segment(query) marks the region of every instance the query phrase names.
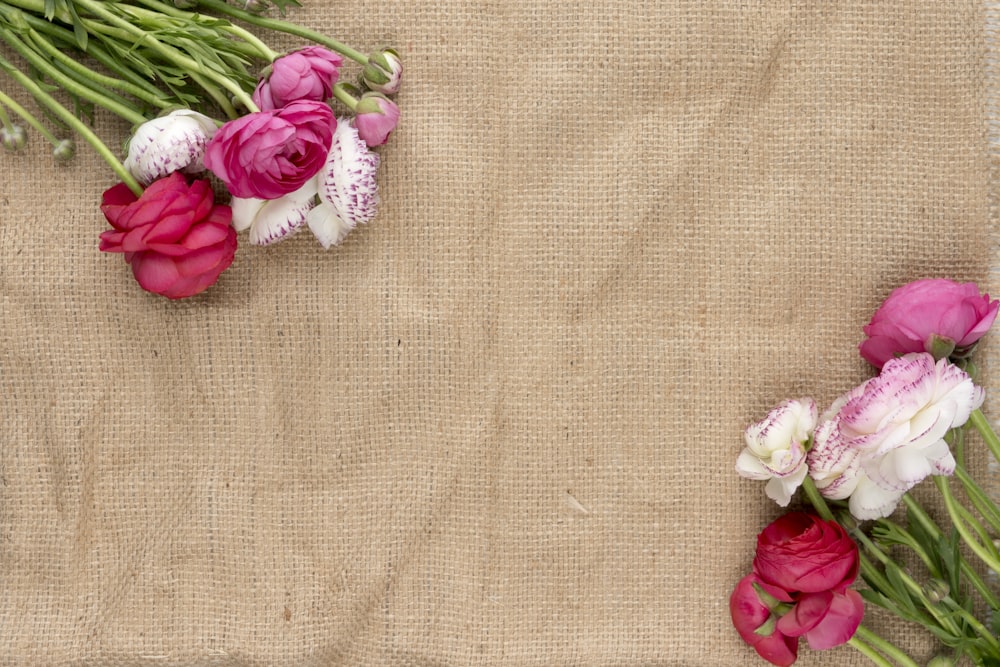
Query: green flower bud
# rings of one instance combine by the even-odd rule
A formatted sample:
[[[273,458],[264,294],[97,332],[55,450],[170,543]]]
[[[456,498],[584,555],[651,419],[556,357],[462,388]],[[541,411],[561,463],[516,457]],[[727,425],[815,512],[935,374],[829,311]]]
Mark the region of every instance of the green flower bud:
[[[264,14],[269,10],[270,6],[269,2],[266,0],[244,0],[243,2],[239,2],[236,4],[242,4],[242,8],[246,11],[255,14]]]
[[[953,667],[956,663],[950,658],[946,656],[942,655],[938,655],[933,658],[927,663],[927,667]]]
[[[15,124],[8,127],[4,127],[0,128],[0,143],[2,143],[5,149],[12,152],[21,149],[27,143],[27,134],[24,127],[20,125]]]
[[[950,587],[948,583],[939,579],[933,579],[923,587],[923,592],[931,602],[938,603],[945,599],[950,594]]]
[[[395,94],[400,88],[403,67],[399,55],[394,49],[386,48],[374,53],[370,56],[362,74],[362,81],[370,90],[387,95]]]
[[[75,156],[75,143],[70,139],[64,139],[57,144],[53,150],[53,155],[56,160],[60,162],[68,162]]]

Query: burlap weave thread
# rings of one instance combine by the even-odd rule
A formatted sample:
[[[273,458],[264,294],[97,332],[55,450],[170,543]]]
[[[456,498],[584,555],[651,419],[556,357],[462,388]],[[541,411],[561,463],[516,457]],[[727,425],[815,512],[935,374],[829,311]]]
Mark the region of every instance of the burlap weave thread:
[[[390,43],[404,53],[403,121],[383,154],[381,216],[327,253],[306,233],[271,249],[242,246],[232,267],[206,295],[176,304],[140,291],[119,257],[98,253],[99,197],[114,177],[85,146],[69,168],[54,168],[39,136],[25,153],[0,159],[0,665],[220,666],[443,665],[744,665],[754,657],[730,627],[726,599],[750,563],[755,533],[780,512],[755,483],[738,479],[733,468],[743,426],[785,397],[810,394],[823,404],[870,373],[855,353],[862,323],[893,287],[918,277],[987,278],[991,225],[984,12],[978,1],[762,2],[463,0],[368,3],[306,0],[293,19],[367,49]],[[864,664],[845,648],[801,657],[804,666]],[[99,128],[123,140],[129,128],[101,115]],[[906,630],[875,615],[872,624],[892,635]],[[903,639],[918,655],[928,647]]]

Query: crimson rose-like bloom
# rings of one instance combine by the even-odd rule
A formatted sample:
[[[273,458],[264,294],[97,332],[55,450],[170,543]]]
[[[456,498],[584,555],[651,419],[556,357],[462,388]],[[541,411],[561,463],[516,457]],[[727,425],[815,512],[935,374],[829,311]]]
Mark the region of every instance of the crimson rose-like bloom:
[[[236,231],[230,226],[231,212],[229,206],[215,205],[213,192],[208,180],[197,180],[189,185],[181,173],[175,172],[154,182],[138,197],[123,183],[108,189],[103,196],[102,211],[114,229],[101,234],[100,251],[124,253],[125,261],[130,264],[135,278],[144,289],[174,299],[184,298],[202,292],[217,281],[220,274],[232,263],[237,245]]]
[[[752,573],[738,584],[731,597],[730,608],[734,625],[741,635],[761,656],[777,665],[789,665],[794,661],[799,637],[804,637],[813,650],[828,649],[848,642],[859,627],[864,611],[863,600],[857,592],[849,588],[858,574],[859,559],[857,546],[838,524],[804,513],[789,513],[774,522],[760,534]]]
[[[339,74],[338,69],[343,62],[343,57],[321,46],[310,46],[290,53],[275,60],[261,79],[253,94],[253,100],[262,112],[277,109],[297,100],[310,100],[323,102],[330,98]]]
[[[763,580],[790,592],[818,592],[830,590],[841,592],[854,582],[859,566],[857,546],[840,525],[803,512],[793,512],[778,518],[759,534],[753,569]]]
[[[304,100],[291,103],[280,109],[248,114],[225,124],[216,132],[207,147],[204,159],[205,166],[221,179],[233,196],[242,198],[275,199],[299,189],[324,166],[330,148],[336,120],[330,107],[322,102]]]
[[[980,338],[988,331],[997,315],[1000,303],[982,294],[974,283],[960,284],[946,279],[928,279],[915,281],[894,290],[876,312],[864,331],[868,338],[860,346],[860,355],[879,369],[890,359],[910,352],[930,352],[937,358],[967,356]]]

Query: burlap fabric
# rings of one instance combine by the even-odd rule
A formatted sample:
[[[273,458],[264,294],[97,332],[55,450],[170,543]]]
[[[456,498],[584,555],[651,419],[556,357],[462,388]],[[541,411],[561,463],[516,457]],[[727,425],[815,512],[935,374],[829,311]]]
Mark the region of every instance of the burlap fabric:
[[[381,216],[327,253],[307,234],[270,249],[241,246],[234,267],[204,296],[176,303],[141,292],[120,257],[97,252],[100,193],[115,181],[85,146],[71,167],[55,168],[37,134],[26,154],[0,156],[0,373],[0,665],[762,665],[730,628],[727,595],[751,562],[754,535],[781,511],[732,469],[744,426],[786,396],[813,395],[823,404],[870,373],[855,353],[863,322],[892,287],[921,276],[986,279],[991,228],[984,11],[975,1],[793,2],[446,1],[354,2],[307,0],[293,18],[365,49],[392,43],[405,55],[403,122],[383,154]],[[802,665],[860,665],[865,661],[847,647],[823,654],[803,652]],[[874,616],[871,623],[929,658],[904,628]],[[129,128],[99,114],[100,130],[123,140]]]

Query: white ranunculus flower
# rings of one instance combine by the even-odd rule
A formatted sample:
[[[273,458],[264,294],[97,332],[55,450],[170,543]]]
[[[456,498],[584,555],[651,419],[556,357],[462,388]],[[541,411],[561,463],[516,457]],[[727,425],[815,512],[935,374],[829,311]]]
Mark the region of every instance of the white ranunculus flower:
[[[249,242],[258,245],[267,245],[277,242],[298,231],[306,221],[307,215],[315,205],[316,179],[312,179],[300,189],[276,199],[269,200],[233,197],[231,201],[233,227],[238,231],[249,230]]]
[[[205,115],[186,109],[180,109],[142,124],[129,141],[128,152],[124,166],[137,180],[146,185],[173,172],[196,173],[204,170],[203,159],[206,146],[217,129],[214,121]]]
[[[766,495],[783,507],[788,505],[792,496],[807,474],[805,444],[808,440],[817,421],[817,407],[812,399],[805,398],[797,400],[786,400],[770,412],[765,419],[748,427],[744,434],[746,445],[737,459],[736,468],[739,474],[750,479],[768,480],[765,490]]]
[[[951,429],[963,425],[984,400],[984,391],[975,385],[967,374],[946,359],[936,362],[928,353],[913,353],[887,361],[880,374],[839,398],[823,416],[814,434],[814,445],[808,456],[810,475],[823,495],[835,499],[849,498],[849,508],[853,516],[861,520],[885,517],[894,511],[903,494],[929,475],[949,475],[954,472],[955,461],[943,436]]]
[[[357,130],[345,119],[340,119],[333,137],[330,152],[326,163],[318,176],[318,191],[320,203],[308,216],[308,225],[324,248],[340,243],[357,224],[370,222],[376,216],[379,199],[377,184],[375,177],[379,164],[379,155],[370,151],[364,141],[359,138]]]

